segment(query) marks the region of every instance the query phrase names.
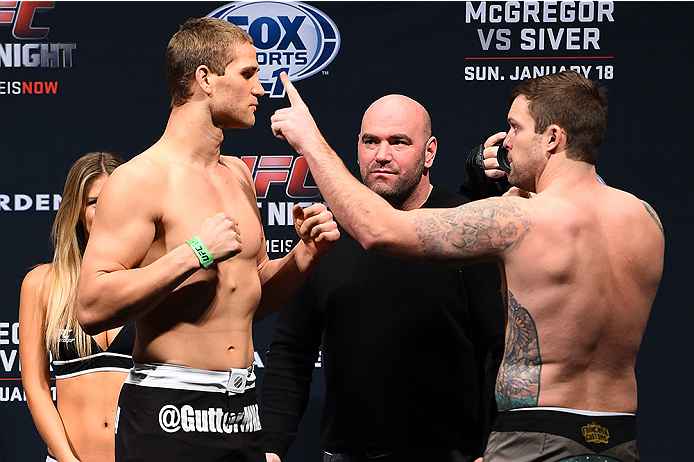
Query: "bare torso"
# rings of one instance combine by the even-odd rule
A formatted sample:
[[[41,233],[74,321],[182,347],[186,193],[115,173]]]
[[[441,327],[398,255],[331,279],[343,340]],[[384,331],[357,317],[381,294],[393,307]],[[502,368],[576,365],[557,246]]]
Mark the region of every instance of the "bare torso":
[[[524,213],[533,220],[534,225],[519,247],[504,258],[508,295],[507,347],[497,382],[497,400],[500,409],[540,406],[547,406],[609,412],[636,412],[637,398],[634,365],[662,272],[663,242],[661,231],[644,203],[628,194],[605,186],[594,186],[584,191],[544,192],[529,200],[521,199]]]
[[[259,212],[250,175],[245,164],[235,158],[225,158],[211,168],[179,162],[156,150],[156,146],[136,161],[143,163],[143,168],[152,169],[157,182],[156,208],[158,212],[155,237],[140,266],[145,266],[158,259],[196,234],[205,220],[220,212],[225,212],[239,223],[243,247],[242,252],[225,261],[219,263],[209,271],[197,271],[153,309],[137,321],[137,339],[132,358],[137,362],[160,362],[210,370],[223,370],[247,367],[253,362],[252,319],[261,295],[261,288],[257,269],[259,255],[263,249],[264,243]]]
[[[123,383],[127,376],[127,372],[95,372],[93,373],[62,379],[56,381],[57,407],[75,455],[81,460],[97,462],[111,462],[115,459],[114,448],[114,429],[118,397]]]

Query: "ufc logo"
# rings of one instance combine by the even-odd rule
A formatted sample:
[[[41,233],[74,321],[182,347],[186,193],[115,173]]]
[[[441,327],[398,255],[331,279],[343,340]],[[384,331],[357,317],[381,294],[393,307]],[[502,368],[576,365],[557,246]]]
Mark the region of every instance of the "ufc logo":
[[[298,199],[316,198],[320,193],[316,186],[306,185],[306,181],[309,173],[308,164],[305,158],[301,157],[285,156],[245,156],[241,158],[247,165],[253,176],[258,199],[265,199],[271,184],[286,184],[286,194],[289,198]]]
[[[10,1],[0,0],[0,26],[4,25],[13,26],[12,33],[16,39],[25,40],[33,40],[42,39],[48,36],[50,28],[46,27],[34,27],[33,22],[36,13],[42,13],[46,11],[51,10],[55,7],[55,1]]]

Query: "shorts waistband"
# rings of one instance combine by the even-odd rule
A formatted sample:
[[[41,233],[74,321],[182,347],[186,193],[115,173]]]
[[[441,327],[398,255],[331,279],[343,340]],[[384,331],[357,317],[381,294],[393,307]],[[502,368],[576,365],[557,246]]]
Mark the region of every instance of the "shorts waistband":
[[[574,412],[568,412],[542,409],[525,412],[505,411],[499,413],[493,427],[493,432],[531,432],[546,433],[560,436],[571,439],[594,450],[604,450],[624,442],[636,440],[636,416],[632,414],[617,414],[601,413],[597,415],[591,414],[587,415]]]
[[[391,461],[404,462],[439,461],[454,462],[452,461],[465,462],[472,462],[476,457],[469,455],[475,452],[474,450],[464,452],[458,449],[447,450],[433,449],[424,449],[420,450],[385,452],[364,450],[346,453],[332,453],[324,450],[323,462],[387,462]]]
[[[510,409],[509,412],[521,412],[544,411],[554,411],[587,416],[633,416],[636,414],[630,413],[604,412],[596,411],[592,411],[576,409],[557,407],[530,407],[526,408],[522,408]]]
[[[247,390],[255,388],[256,377],[253,365],[246,369],[231,368],[227,371],[213,371],[197,369],[184,366],[159,363],[135,363],[130,371],[125,383],[130,385],[193,391],[230,393],[231,394],[241,394]]]

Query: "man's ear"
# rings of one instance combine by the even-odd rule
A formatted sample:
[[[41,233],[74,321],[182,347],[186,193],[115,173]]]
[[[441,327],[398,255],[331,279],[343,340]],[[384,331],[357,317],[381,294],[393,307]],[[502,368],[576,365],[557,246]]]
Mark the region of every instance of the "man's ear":
[[[559,125],[553,124],[547,128],[545,132],[547,148],[548,152],[552,153],[565,150],[566,144],[566,133]]]
[[[359,152],[359,148],[361,141],[361,133],[357,135],[358,140],[357,143],[357,151],[356,162],[359,167],[360,164],[359,155],[358,150]]]
[[[195,81],[198,86],[205,94],[209,95],[211,92],[210,80],[211,72],[208,67],[204,65],[199,65],[195,72]]]
[[[427,142],[425,148],[425,167],[430,169],[433,164],[437,151],[437,140],[435,136],[431,136]]]

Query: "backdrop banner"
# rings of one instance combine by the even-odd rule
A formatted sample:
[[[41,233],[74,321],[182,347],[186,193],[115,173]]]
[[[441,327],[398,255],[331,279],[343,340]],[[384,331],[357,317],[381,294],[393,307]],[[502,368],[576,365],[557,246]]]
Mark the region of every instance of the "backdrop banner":
[[[686,145],[692,123],[694,40],[688,26],[694,22],[694,2],[529,1],[491,2],[111,2],[1,1],[0,6],[0,132],[2,136],[0,179],[0,232],[5,243],[0,248],[0,388],[0,461],[40,461],[47,451],[31,419],[20,378],[18,308],[21,281],[31,267],[51,260],[50,231],[69,166],[88,151],[113,151],[128,160],[151,146],[162,135],[171,107],[164,71],[164,52],[170,38],[189,17],[215,16],[235,23],[253,35],[265,94],[261,99],[253,129],[228,131],[221,153],[242,158],[253,174],[270,257],[283,256],[291,247],[294,232],[291,210],[294,203],[307,204],[322,200],[305,162],[287,143],[272,137],[269,119],[276,109],[289,105],[278,74],[288,71],[326,138],[356,176],[356,140],[362,115],[371,102],[388,93],[401,93],[417,100],[429,110],[440,148],[431,173],[434,182],[453,190],[466,179],[465,160],[469,151],[493,133],[507,129],[505,95],[522,80],[572,68],[607,87],[609,104],[608,128],[596,169],[605,182],[648,201],[661,216],[667,238],[665,269],[637,364],[639,387],[638,438],[643,461],[690,460],[693,406],[690,398],[694,372],[685,355],[691,351],[694,316],[684,287],[692,282],[691,203],[683,187],[694,166]],[[311,400],[297,439],[284,462],[319,462],[318,427],[324,386],[320,361],[315,369]],[[259,384],[275,323],[275,315],[254,326]]]

